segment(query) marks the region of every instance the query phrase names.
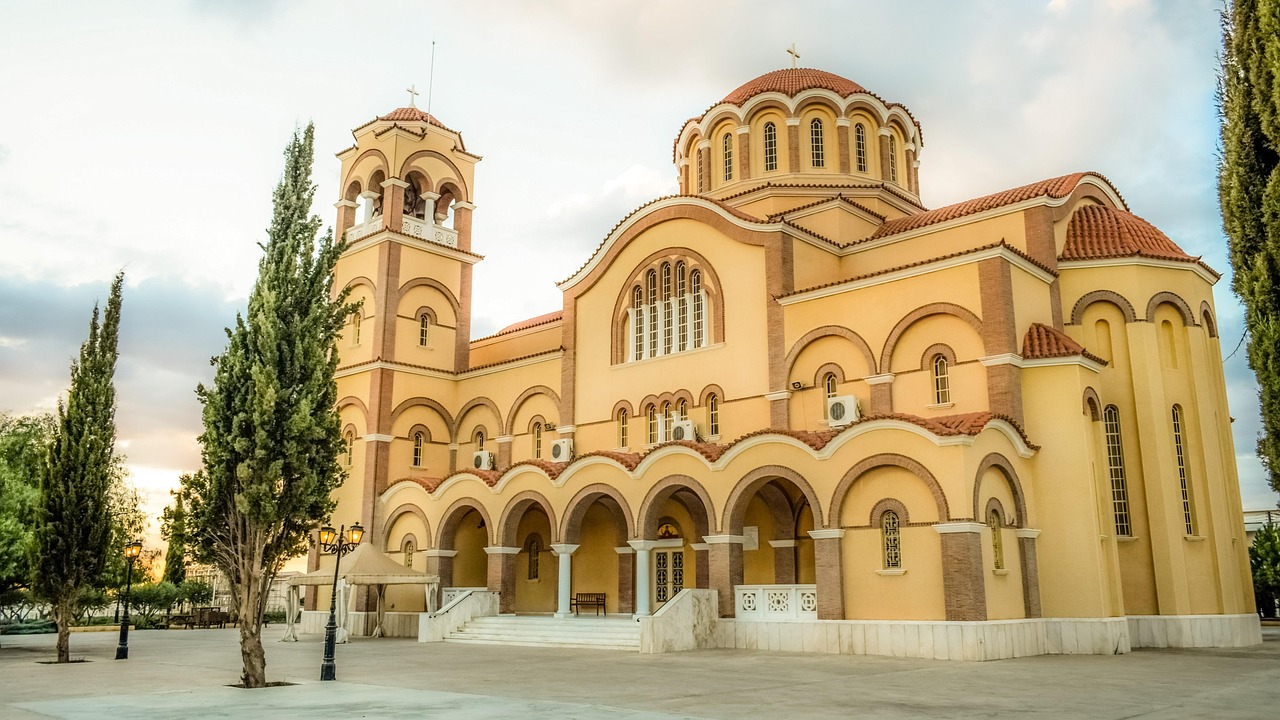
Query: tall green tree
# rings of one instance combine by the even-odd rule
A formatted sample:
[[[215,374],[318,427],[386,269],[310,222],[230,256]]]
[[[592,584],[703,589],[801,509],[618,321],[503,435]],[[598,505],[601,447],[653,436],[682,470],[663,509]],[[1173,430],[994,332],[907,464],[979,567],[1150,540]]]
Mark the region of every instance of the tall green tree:
[[[1280,493],[1280,0],[1233,0],[1222,16],[1224,40],[1219,88],[1222,152],[1219,170],[1219,195],[1233,271],[1232,289],[1244,302],[1249,364],[1258,380],[1263,429],[1256,450],[1268,472],[1271,486]]]
[[[28,585],[30,573],[29,548],[33,536],[31,518],[39,496],[38,485],[39,477],[54,430],[54,417],[50,414],[31,416],[13,416],[7,413],[0,413],[0,594]]]
[[[274,192],[274,213],[246,316],[237,318],[224,353],[215,359],[214,385],[196,390],[203,405],[204,432],[201,436],[203,470],[184,478],[187,540],[196,560],[216,565],[228,578],[239,623],[244,686],[261,688],[265,683],[265,661],[261,641],[261,626],[269,585],[286,560],[305,552],[310,531],[326,520],[334,507],[331,494],[345,478],[336,458],[342,446],[336,404],[337,341],[345,317],[353,311],[344,292],[334,293],[332,271],[343,248],[328,231],[317,240],[321,220],[309,214],[315,190],[311,180],[314,130],[310,124],[304,131],[296,132],[285,151],[285,170]]]
[[[1253,542],[1249,549],[1249,557],[1257,607],[1266,617],[1275,617],[1277,612],[1276,604],[1280,597],[1280,525],[1269,522],[1255,533]]]
[[[105,312],[100,316],[98,305],[94,307],[88,336],[71,368],[71,385],[65,403],[59,403],[54,437],[40,476],[40,496],[33,514],[34,535],[32,545],[33,591],[51,604],[58,627],[57,651],[59,663],[69,662],[69,634],[82,590],[98,585],[106,565],[111,531],[108,492],[112,482],[116,403],[114,386],[123,278],[123,272],[114,278]]]
[[[174,493],[175,497],[174,504],[163,511],[161,521],[161,537],[168,542],[165,558],[165,564],[162,581],[171,583],[176,586],[182,584],[186,576],[186,551],[185,510],[181,493]]]

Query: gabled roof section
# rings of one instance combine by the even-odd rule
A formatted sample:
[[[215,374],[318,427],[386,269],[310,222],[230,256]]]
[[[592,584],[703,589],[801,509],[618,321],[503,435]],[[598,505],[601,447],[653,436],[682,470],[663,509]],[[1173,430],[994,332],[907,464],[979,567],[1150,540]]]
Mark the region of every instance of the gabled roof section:
[[[872,240],[913,230],[928,226],[1042,197],[1054,200],[1066,199],[1086,177],[1093,177],[1098,179],[1114,192],[1114,186],[1101,175],[1090,172],[1077,172],[1029,184],[927,211],[919,214],[887,221],[866,240]]]
[[[1100,364],[1107,365],[1106,361],[1099,357],[1090,353],[1064,333],[1049,326],[1039,323],[1033,323],[1024,337],[1021,355],[1025,359],[1043,359],[1076,356],[1082,356]]]
[[[1066,239],[1061,256],[1061,260],[1080,260],[1139,256],[1160,259],[1190,261],[1199,260],[1188,255],[1163,233],[1147,221],[1129,212],[1099,205],[1087,205],[1078,208],[1073,214],[1068,226]]]
[[[372,124],[379,122],[423,122],[447,131],[457,136],[460,150],[466,152],[465,143],[461,133],[448,127],[432,115],[415,107],[398,108],[387,114],[376,118],[365,123],[352,130],[353,135]]]

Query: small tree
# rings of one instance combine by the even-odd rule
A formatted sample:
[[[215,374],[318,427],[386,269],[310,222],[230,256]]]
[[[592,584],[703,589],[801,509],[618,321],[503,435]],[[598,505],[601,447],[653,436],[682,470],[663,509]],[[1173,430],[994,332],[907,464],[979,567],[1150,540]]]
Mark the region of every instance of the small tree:
[[[215,565],[228,577],[232,592],[232,609],[239,618],[244,686],[265,686],[265,659],[261,642],[261,627],[269,586],[285,561],[305,551],[310,531],[327,519],[333,506],[331,494],[344,479],[337,460],[341,442],[334,374],[337,362],[336,342],[346,316],[354,309],[345,302],[346,292],[333,293],[332,270],[343,248],[327,233],[317,242],[320,219],[309,215],[315,189],[311,182],[314,129],[309,125],[304,132],[296,132],[285,152],[285,171],[274,193],[274,215],[245,318],[237,317],[225,352],[215,360],[214,386],[196,390],[203,406],[202,472],[184,478],[187,538],[197,560]]]
[[[185,512],[181,493],[174,492],[175,500],[173,505],[163,511],[161,522],[161,537],[169,543],[165,557],[165,566],[162,580],[178,585],[182,584],[186,575],[185,559],[186,555],[185,542]]]
[[[1280,600],[1280,525],[1269,522],[1255,533],[1253,543],[1249,549],[1249,556],[1256,601],[1259,609],[1266,616],[1275,616],[1277,612],[1277,600]]]
[[[101,324],[96,304],[91,318],[89,335],[71,369],[71,385],[65,404],[59,402],[54,440],[40,476],[40,498],[34,513],[34,536],[32,546],[33,590],[52,605],[58,628],[57,653],[59,663],[70,662],[69,637],[79,595],[84,588],[97,585],[106,565],[111,524],[107,494],[111,483],[115,428],[115,393],[113,381],[116,362],[123,276],[121,272],[114,280]]]
[[[139,624],[148,626],[154,623],[156,616],[170,610],[180,599],[180,592],[178,587],[168,582],[142,584],[132,588],[129,594],[129,600],[130,608],[144,621]]]
[[[181,597],[181,601],[187,603],[193,607],[198,606],[207,605],[213,600],[213,589],[209,584],[199,581],[188,580],[182,582],[178,589]]]

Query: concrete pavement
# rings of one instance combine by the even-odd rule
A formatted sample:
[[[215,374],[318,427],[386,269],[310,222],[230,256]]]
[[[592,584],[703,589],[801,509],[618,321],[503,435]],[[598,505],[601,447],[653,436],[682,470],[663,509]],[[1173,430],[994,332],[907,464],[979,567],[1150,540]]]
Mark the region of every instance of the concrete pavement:
[[[228,687],[239,675],[238,633],[234,629],[145,631],[130,634],[130,660],[114,661],[114,633],[73,634],[72,654],[89,662],[59,666],[39,663],[53,659],[54,635],[0,637],[0,718],[22,718],[304,718],[414,717],[485,718],[734,718],[847,717],[886,718],[990,718],[1033,714],[1047,718],[1274,718],[1280,715],[1280,628],[1264,628],[1264,645],[1242,649],[1144,650],[1121,656],[1049,656],[981,663],[716,650],[653,656],[630,652],[418,643],[412,640],[359,638],[338,648],[338,683],[318,682],[322,639],[311,635],[296,643],[277,643],[283,628],[273,627],[265,631],[268,679],[297,685],[248,691]]]

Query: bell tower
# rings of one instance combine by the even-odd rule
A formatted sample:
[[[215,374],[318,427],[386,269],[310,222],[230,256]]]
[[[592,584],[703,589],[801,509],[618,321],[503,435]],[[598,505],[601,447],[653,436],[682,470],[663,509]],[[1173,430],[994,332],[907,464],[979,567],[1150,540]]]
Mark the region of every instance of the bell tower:
[[[350,299],[362,305],[348,320],[339,343],[338,384],[348,480],[337,493],[336,522],[360,521],[377,536],[386,518],[380,516],[378,497],[399,478],[390,477],[391,467],[440,467],[448,464],[449,429],[442,427],[399,427],[396,408],[427,398],[448,407],[456,393],[456,374],[468,370],[473,265],[482,258],[470,251],[475,165],[482,158],[467,151],[461,134],[410,104],[353,129],[355,144],[337,154],[341,162],[341,195],[337,203],[336,229],[348,245],[334,269],[335,287],[350,289]],[[412,451],[412,459],[398,455]]]

